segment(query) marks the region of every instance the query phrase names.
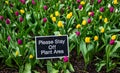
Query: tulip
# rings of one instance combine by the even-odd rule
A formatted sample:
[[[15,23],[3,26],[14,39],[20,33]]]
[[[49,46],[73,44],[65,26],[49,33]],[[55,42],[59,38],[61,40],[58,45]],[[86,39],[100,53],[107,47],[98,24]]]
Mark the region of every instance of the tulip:
[[[15,15],[18,16],[19,14],[18,10],[17,12],[16,10]]]
[[[75,0],[79,3],[80,3],[80,0]]]
[[[99,5],[102,1],[103,0],[98,0]]]
[[[60,27],[64,27],[64,25],[62,21],[58,21],[57,26]]]
[[[2,16],[0,16],[0,20],[3,20],[5,18]]]
[[[26,0],[21,0],[19,1],[23,4],[25,4]]]
[[[79,8],[81,10],[83,8],[82,5],[79,5],[78,9]]]
[[[91,19],[89,17],[88,22],[89,23],[91,23]]]
[[[43,8],[45,9],[43,10],[45,10],[49,9],[48,8],[45,4]]]
[[[22,44],[22,40],[20,39],[19,38],[17,42],[20,46]]]
[[[21,16],[19,19],[20,22],[23,22],[23,18]]]
[[[77,31],[75,32],[78,37],[80,34],[80,33],[81,32]]]
[[[104,7],[102,7],[98,10],[100,10],[100,12],[104,12]]]
[[[7,38],[8,42],[10,42],[11,38],[9,35]]]
[[[92,12],[94,11],[90,12],[90,16],[94,16],[94,12]]]
[[[13,7],[13,4],[10,4],[10,7]]]
[[[109,9],[111,13],[114,11],[114,7],[110,7],[110,9]]]
[[[68,62],[68,57],[66,56],[64,56],[63,59],[64,62]]]
[[[37,3],[33,0],[32,0],[32,4],[35,5]]]
[[[6,20],[6,24],[10,24],[10,19],[8,17]]]
[[[116,40],[110,40],[109,44],[112,45],[114,45],[115,41]]]
[[[44,23],[47,22],[47,18],[43,18],[43,21]]]

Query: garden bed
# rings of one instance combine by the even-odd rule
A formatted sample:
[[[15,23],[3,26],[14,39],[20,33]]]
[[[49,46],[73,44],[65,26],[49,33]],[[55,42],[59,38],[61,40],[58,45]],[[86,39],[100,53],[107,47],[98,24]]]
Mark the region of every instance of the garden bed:
[[[0,3],[0,73],[104,73],[108,72],[113,73],[120,73],[120,18],[119,20],[120,14],[120,0],[6,0],[2,0]],[[51,36],[60,37],[65,36],[66,39],[56,38],[57,42],[52,38],[53,39],[46,38],[39,39],[39,40],[43,40],[41,47],[40,46],[40,41],[38,47],[36,47],[36,44],[38,44],[36,40],[36,36],[45,37]],[[39,56],[40,54],[44,57],[38,59],[37,53]],[[57,56],[62,56],[62,58],[61,58],[51,59],[57,57],[59,57]],[[43,51],[41,54],[41,50],[45,50],[44,49],[48,51],[49,52]],[[52,50],[58,50],[53,54]],[[48,45],[54,45],[53,47],[49,46],[49,48],[48,49]],[[50,42],[46,43],[45,39],[46,39]],[[46,57],[50,56],[50,59],[46,59]],[[36,49],[40,49],[38,50],[36,52]],[[68,54],[63,54],[63,53],[67,53]],[[52,54],[52,57],[49,55]]]

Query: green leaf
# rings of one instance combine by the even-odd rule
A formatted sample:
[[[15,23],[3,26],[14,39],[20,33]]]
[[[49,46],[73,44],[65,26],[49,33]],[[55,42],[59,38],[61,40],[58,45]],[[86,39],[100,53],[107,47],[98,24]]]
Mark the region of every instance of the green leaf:
[[[59,71],[53,68],[51,73],[58,73]]]
[[[49,61],[47,61],[47,71],[48,73],[52,73],[53,68],[52,67],[52,63]]]
[[[70,73],[68,69],[66,69],[64,73]]]
[[[5,62],[6,64],[7,65],[11,67],[13,67],[12,60],[11,61],[12,58],[10,54],[9,56],[6,60]]]
[[[85,42],[82,40],[81,39],[80,45],[80,49],[84,57],[85,57],[86,53],[87,55],[87,50]]]
[[[96,68],[97,70],[98,73],[102,68],[104,65],[105,67],[105,61],[101,61],[101,62],[94,64],[98,67]]]
[[[34,70],[32,71],[35,73],[40,73],[38,71]]]
[[[108,33],[113,33],[120,32],[120,29],[114,29],[107,32]]]
[[[75,72],[73,67],[71,63],[69,63],[69,68],[71,72]]]
[[[120,49],[120,41],[116,41],[117,43],[110,53],[111,56],[119,47]]]
[[[30,63],[26,63],[25,66],[25,71],[24,69],[23,73],[31,73],[31,64]]]

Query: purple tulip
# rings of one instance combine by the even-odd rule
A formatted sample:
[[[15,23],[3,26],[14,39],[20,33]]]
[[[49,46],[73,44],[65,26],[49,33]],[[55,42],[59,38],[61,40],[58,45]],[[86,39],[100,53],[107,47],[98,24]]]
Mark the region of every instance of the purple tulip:
[[[19,14],[18,10],[17,12],[16,10],[15,15],[18,16]]]
[[[47,18],[43,18],[43,21],[44,23],[47,22]]]
[[[102,1],[103,0],[98,0],[99,5]]]
[[[21,0],[19,1],[23,4],[25,4],[26,0]]]
[[[88,23],[91,23],[91,19],[89,17],[88,19]]]
[[[10,19],[8,17],[6,20],[6,24],[10,24]]]
[[[13,4],[10,3],[10,7],[13,7]]]
[[[0,16],[0,20],[3,20],[5,18],[2,16]]]
[[[32,4],[35,5],[37,3],[33,0],[32,0]]]
[[[78,9],[79,7],[80,11],[82,9],[82,5],[79,5]]]
[[[20,22],[23,22],[23,18],[21,16],[19,19]]]
[[[20,39],[19,38],[17,42],[20,46],[22,44],[22,40]]]
[[[75,32],[78,37],[80,34],[80,33],[81,32],[77,31]]]
[[[115,41],[116,40],[110,40],[109,44],[112,45],[114,45]]]
[[[110,12],[112,12],[114,11],[114,7],[110,7],[109,11],[110,9]]]
[[[8,42],[10,42],[11,38],[9,35],[7,38]]]
[[[63,59],[64,62],[68,62],[68,59],[70,59],[66,56],[64,56]]]
[[[94,12],[92,11],[90,14],[90,16],[94,16]]]
[[[104,7],[102,7],[98,10],[100,10],[100,12],[104,12]]]
[[[45,4],[43,8],[45,9],[43,10],[45,10],[49,9],[48,8]]]
[[[80,3],[80,0],[75,0],[79,3]]]

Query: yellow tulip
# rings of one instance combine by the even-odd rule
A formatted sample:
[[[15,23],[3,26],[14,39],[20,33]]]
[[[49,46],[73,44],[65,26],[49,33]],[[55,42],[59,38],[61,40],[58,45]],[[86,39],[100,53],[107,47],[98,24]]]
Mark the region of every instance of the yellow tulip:
[[[94,41],[97,41],[98,40],[98,36],[94,36]]]
[[[86,43],[90,43],[90,37],[86,37],[85,40]]]
[[[58,25],[57,23],[58,27],[64,27],[63,22],[62,21],[58,21]]]
[[[29,57],[31,60],[33,57],[33,55],[31,53]]]
[[[81,27],[80,23],[79,25],[78,23],[76,26],[77,29]]]
[[[84,19],[82,22],[82,25],[86,25],[87,23],[86,19],[85,21]]]
[[[117,36],[116,35],[112,35],[111,39],[114,40],[115,40]]]

